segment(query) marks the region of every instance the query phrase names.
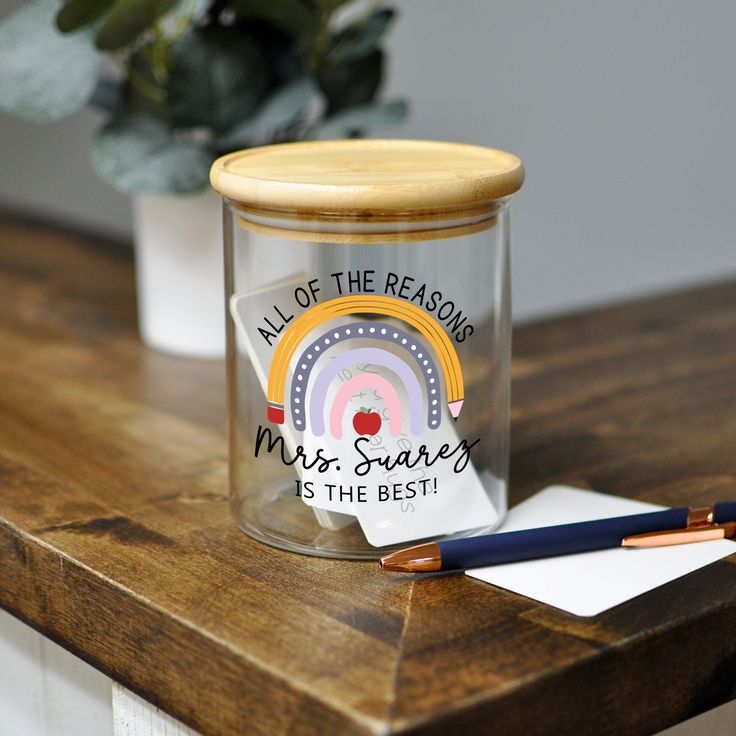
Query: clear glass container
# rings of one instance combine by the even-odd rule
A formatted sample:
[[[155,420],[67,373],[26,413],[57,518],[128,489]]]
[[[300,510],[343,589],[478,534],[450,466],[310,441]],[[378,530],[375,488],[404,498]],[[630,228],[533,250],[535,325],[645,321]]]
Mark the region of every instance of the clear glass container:
[[[261,541],[292,551],[333,557],[372,558],[417,542],[491,531],[503,520],[507,506],[511,334],[508,197],[522,185],[523,167],[513,155],[478,147],[422,142],[345,141],[272,146],[225,156],[213,166],[212,185],[225,196],[223,209],[227,307],[230,489],[232,514],[242,530]]]

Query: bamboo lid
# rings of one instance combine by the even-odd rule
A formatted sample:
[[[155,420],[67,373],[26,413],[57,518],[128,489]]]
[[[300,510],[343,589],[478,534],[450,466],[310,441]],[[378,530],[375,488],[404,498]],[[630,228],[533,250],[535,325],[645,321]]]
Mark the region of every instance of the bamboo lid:
[[[341,140],[280,144],[244,150],[221,157],[213,164],[210,176],[212,187],[224,197],[246,211],[290,214],[306,220],[339,217],[341,213],[359,214],[367,220],[417,216],[427,219],[491,209],[492,203],[516,192],[523,184],[524,172],[520,159],[510,153],[478,146],[454,143],[410,140]]]

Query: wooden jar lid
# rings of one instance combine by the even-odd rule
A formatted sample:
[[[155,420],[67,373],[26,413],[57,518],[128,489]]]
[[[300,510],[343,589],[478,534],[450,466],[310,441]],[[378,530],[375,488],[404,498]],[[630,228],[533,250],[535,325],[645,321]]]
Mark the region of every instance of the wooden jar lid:
[[[243,212],[243,217],[261,231],[275,230],[271,218],[340,223],[374,223],[397,221],[447,221],[456,218],[490,217],[498,210],[498,202],[517,191],[523,183],[524,170],[520,160],[510,153],[478,146],[454,143],[410,140],[339,140],[272,145],[235,152],[220,158],[213,164],[210,175],[212,187]],[[355,233],[347,235],[326,227],[329,242],[353,242]],[[295,223],[294,239],[325,240],[311,228],[300,237]],[[269,219],[267,224],[252,222],[250,215]],[[373,231],[370,239],[355,242],[379,241],[382,237]],[[279,235],[290,238],[291,229],[287,227]]]

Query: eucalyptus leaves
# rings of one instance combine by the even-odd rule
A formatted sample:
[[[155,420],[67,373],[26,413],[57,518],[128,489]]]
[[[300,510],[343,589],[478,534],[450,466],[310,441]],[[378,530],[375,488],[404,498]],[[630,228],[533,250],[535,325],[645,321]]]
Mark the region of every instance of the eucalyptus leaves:
[[[393,10],[373,4],[354,21],[335,29],[335,14],[348,0],[65,0],[34,0],[0,23],[0,106],[34,122],[57,120],[91,103],[106,110],[111,119],[98,133],[92,147],[93,166],[102,177],[124,192],[193,192],[207,186],[209,168],[215,156],[252,145],[309,138],[359,135],[366,128],[400,122],[407,115],[404,101],[376,102],[386,57],[379,46],[395,15]]]

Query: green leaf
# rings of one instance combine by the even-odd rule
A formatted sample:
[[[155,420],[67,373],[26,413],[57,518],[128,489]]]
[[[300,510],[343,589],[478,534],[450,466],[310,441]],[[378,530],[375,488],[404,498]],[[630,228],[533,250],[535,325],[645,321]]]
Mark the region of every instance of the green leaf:
[[[408,114],[408,106],[405,100],[396,100],[383,103],[358,105],[342,111],[328,118],[316,128],[321,137],[340,137],[353,131],[367,129],[386,127],[399,124],[405,120]]]
[[[132,113],[145,113],[165,121],[168,117],[166,105],[166,90],[160,86],[151,64],[152,44],[146,44],[140,48],[128,58],[127,78],[125,85],[125,101],[128,111]]]
[[[176,11],[179,16],[185,15],[194,18],[198,18],[203,15],[209,8],[213,4],[213,0],[178,0]]]
[[[266,68],[262,61],[260,52],[247,36],[232,29],[203,29],[189,32],[176,41],[170,48],[170,67],[168,87],[168,105],[173,127],[209,126],[220,132],[228,130],[248,117],[259,104],[268,80]]]
[[[123,104],[122,85],[120,81],[108,77],[104,77],[99,79],[96,87],[90,99],[91,104],[111,114],[117,114],[122,108]]]
[[[274,131],[286,127],[304,116],[311,101],[319,91],[309,78],[302,78],[282,87],[270,96],[265,101],[250,118],[237,125],[218,141],[220,148],[225,149],[233,149],[247,145],[254,137],[265,138]]]
[[[190,193],[206,188],[213,156],[207,149],[191,142],[178,140],[162,122],[146,115],[133,115],[118,118],[101,130],[94,141],[92,149],[92,160],[94,168],[101,177],[121,191],[144,193]]]
[[[6,18],[0,26],[0,107],[29,120],[46,122],[59,119],[80,109],[89,99],[95,87],[100,60],[86,31],[64,36],[55,28],[54,21],[58,5],[52,0],[38,0],[24,6]]]
[[[374,49],[389,27],[396,16],[395,11],[387,8],[377,11],[365,19],[352,24],[334,36],[331,40],[326,57],[326,63],[338,63],[358,58],[365,55]]]
[[[329,14],[333,12],[338,8],[345,4],[353,0],[316,0],[317,6],[324,12]]]
[[[68,0],[61,9],[56,17],[56,24],[58,29],[64,33],[69,33],[91,24],[111,8],[115,0]]]
[[[383,51],[376,50],[363,57],[325,69],[321,74],[319,79],[320,85],[328,100],[327,112],[328,116],[345,109],[369,102],[373,99],[380,85],[383,73],[384,60]]]
[[[176,5],[177,0],[115,0],[113,7],[100,26],[96,35],[96,44],[99,49],[109,51],[119,50],[131,43],[142,33],[151,27],[158,18],[166,13]]]
[[[292,36],[314,36],[317,32],[319,25],[319,13],[315,11],[314,7],[300,0],[232,0],[232,4],[238,17],[242,19],[257,19],[269,22]]]

